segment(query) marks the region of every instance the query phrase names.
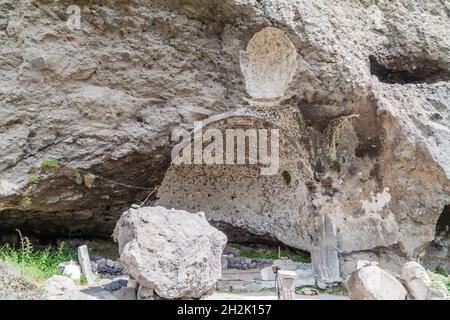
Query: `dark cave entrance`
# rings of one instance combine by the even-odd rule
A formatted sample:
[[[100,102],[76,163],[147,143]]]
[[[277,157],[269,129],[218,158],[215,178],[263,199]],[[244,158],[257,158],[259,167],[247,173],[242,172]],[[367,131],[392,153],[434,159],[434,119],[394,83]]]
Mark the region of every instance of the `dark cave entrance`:
[[[370,73],[378,78],[380,82],[391,84],[414,84],[425,83],[429,84],[441,81],[450,81],[450,72],[443,64],[429,57],[418,58],[398,57],[387,58],[386,62],[382,63],[374,55],[369,56],[370,68]]]
[[[450,205],[444,206],[444,208],[436,223],[434,239],[429,245],[427,249],[426,253],[422,261],[424,266],[428,269],[432,270],[445,276],[449,275],[450,269]]]
[[[266,258],[277,259],[277,253],[279,252],[282,258],[288,258],[292,259],[299,258],[304,262],[311,262],[311,256],[310,252],[288,246],[277,239],[269,235],[258,235],[239,227],[223,222],[216,222],[210,221],[211,225],[223,232],[228,237],[227,247],[244,246],[243,247],[243,251],[247,258]],[[227,252],[227,248],[224,251],[225,255]]]
[[[443,211],[439,218],[438,219],[436,226],[435,238],[438,239],[449,239],[450,237],[450,231],[449,233],[450,227],[450,205],[446,205],[448,206],[445,206]]]

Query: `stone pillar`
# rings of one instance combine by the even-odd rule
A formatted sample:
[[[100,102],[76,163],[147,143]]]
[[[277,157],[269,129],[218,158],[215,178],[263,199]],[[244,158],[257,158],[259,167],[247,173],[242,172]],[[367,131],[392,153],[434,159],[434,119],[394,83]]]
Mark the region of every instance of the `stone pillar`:
[[[85,277],[88,284],[90,285],[95,283],[95,279],[94,275],[92,271],[91,264],[88,252],[88,249],[86,245],[83,245],[78,248],[78,257],[82,272]]]
[[[314,270],[317,282],[319,287],[325,287],[327,283],[341,282],[338,253],[337,252],[337,242],[332,220],[328,215],[323,215],[319,227],[317,246],[315,246],[311,252],[312,265]]]
[[[279,270],[278,273],[279,280],[281,284],[281,300],[293,300],[293,299],[295,292],[295,281],[297,277],[297,273],[295,271],[283,270]]]

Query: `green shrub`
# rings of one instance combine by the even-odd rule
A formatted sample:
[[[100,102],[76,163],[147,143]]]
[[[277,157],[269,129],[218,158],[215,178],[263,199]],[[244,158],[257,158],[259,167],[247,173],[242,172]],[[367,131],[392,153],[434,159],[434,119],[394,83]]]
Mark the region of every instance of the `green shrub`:
[[[282,176],[284,181],[286,185],[290,185],[292,179],[290,173],[288,171],[284,170],[282,173]]]
[[[342,167],[338,160],[333,160],[331,163],[330,168],[335,171],[339,173],[341,172],[342,168]]]
[[[0,260],[4,260],[18,266],[23,274],[35,281],[42,281],[49,277],[60,273],[58,266],[61,262],[76,260],[77,256],[74,250],[67,249],[63,242],[56,249],[52,249],[49,245],[47,248],[40,250],[35,250],[31,242],[28,237],[24,236],[23,237],[19,231],[20,239],[20,248],[13,247],[7,244],[0,248]]]
[[[75,178],[77,179],[81,177],[81,174],[78,169],[72,166],[71,165],[71,169],[73,173],[74,177]]]
[[[29,184],[37,184],[38,180],[39,180],[37,176],[32,175],[28,177],[28,180]]]
[[[435,268],[435,273],[442,275],[446,277],[450,276],[449,275],[448,271],[443,266],[439,265]]]
[[[274,259],[272,260],[278,259],[278,250],[274,249],[255,249],[251,248],[243,247],[239,244],[231,243],[227,243],[228,246],[239,250],[239,255],[246,258],[253,259]],[[281,257],[285,257],[293,261],[297,262],[310,263],[310,257],[306,255],[296,254],[286,249],[282,249],[280,253],[281,253]]]
[[[24,196],[21,200],[21,205],[25,207],[31,206],[32,204],[32,197],[27,195],[28,196]],[[30,190],[26,190],[27,194],[29,191]]]
[[[28,173],[33,174],[34,174],[39,170],[34,166],[32,166],[28,169]]]
[[[427,271],[428,276],[429,276],[431,281],[438,286],[446,287],[448,291],[449,290],[450,292],[450,281],[447,277],[440,274],[429,271]]]
[[[44,170],[46,169],[53,170],[57,169],[61,164],[58,160],[50,159],[51,160],[46,160],[42,161],[40,168]]]
[[[232,248],[240,250],[241,249],[241,245],[237,243],[227,243],[227,247],[228,246]]]

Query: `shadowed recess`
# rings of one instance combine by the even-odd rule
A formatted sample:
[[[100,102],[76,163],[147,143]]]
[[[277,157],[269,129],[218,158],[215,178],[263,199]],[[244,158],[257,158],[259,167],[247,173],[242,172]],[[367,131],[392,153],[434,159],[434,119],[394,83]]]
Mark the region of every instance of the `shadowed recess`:
[[[386,64],[381,63],[375,56],[369,56],[370,66],[370,71],[371,75],[375,75],[381,82],[391,84],[414,84],[425,83],[430,84],[442,81],[448,81],[450,78],[450,74],[447,68],[441,65],[438,61],[425,57],[421,59],[412,59],[400,57],[396,57],[388,60]]]

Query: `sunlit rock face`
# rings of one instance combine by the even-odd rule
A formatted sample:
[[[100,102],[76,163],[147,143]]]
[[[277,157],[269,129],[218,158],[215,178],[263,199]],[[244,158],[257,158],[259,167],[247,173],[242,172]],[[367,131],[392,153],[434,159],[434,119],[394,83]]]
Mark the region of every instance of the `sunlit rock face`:
[[[218,226],[232,226],[269,239],[275,239],[293,247],[311,252],[314,266],[319,276],[325,280],[331,282],[339,279],[339,272],[324,278],[322,269],[334,269],[338,271],[336,250],[333,246],[330,259],[326,248],[322,245],[323,239],[320,215],[309,208],[309,197],[314,178],[311,163],[309,145],[302,139],[306,134],[303,118],[297,108],[288,104],[280,105],[280,101],[295,72],[296,51],[290,40],[282,31],[271,27],[262,29],[252,37],[245,52],[241,53],[241,66],[245,79],[250,104],[233,113],[227,113],[218,119],[212,118],[206,120],[207,125],[199,130],[205,137],[212,129],[221,133],[210,145],[205,138],[201,144],[203,151],[203,161],[195,161],[195,146],[200,136],[194,131],[188,149],[184,148],[181,153],[193,155],[189,161],[180,162],[176,158],[168,170],[158,192],[157,205],[194,211],[200,208],[207,213],[207,218]],[[212,161],[205,160],[206,152],[218,139],[220,142],[215,151],[225,158]],[[226,162],[228,149],[234,152],[232,162]],[[227,136],[231,131],[236,132],[238,136],[235,141]],[[264,149],[270,156],[262,161],[260,153]],[[242,148],[243,161],[239,161],[239,148]],[[262,142],[261,133],[270,135]],[[332,237],[334,241],[334,230],[331,230]]]
[[[398,1],[371,1],[342,3],[326,1],[208,1],[204,0],[134,1],[110,1],[82,6],[82,29],[72,33],[66,26],[68,2],[6,0],[0,4],[0,151],[0,221],[2,228],[64,234],[109,235],[121,212],[132,203],[140,203],[155,186],[160,184],[171,160],[171,133],[174,128],[192,129],[194,122],[222,112],[239,110],[248,100],[251,107],[271,107],[270,102],[293,112],[299,124],[292,145],[297,154],[289,154],[285,163],[297,158],[303,161],[291,174],[291,190],[285,184],[282,172],[278,172],[277,190],[286,190],[287,203],[298,202],[287,218],[279,215],[276,221],[263,219],[266,223],[257,224],[260,211],[256,210],[248,224],[242,216],[239,225],[252,225],[246,229],[255,234],[271,227],[270,237],[298,238],[298,243],[288,242],[290,246],[303,247],[307,237],[317,235],[314,224],[299,226],[292,221],[313,221],[328,216],[341,263],[341,271],[353,269],[353,259],[378,260],[382,266],[396,271],[403,260],[422,256],[435,236],[436,222],[450,201],[449,64],[448,53],[450,49],[448,5],[438,0],[425,3]],[[266,27],[275,27],[287,37],[295,50],[280,50],[287,57],[264,70],[252,60],[252,37]],[[259,70],[276,80],[271,85],[274,99],[266,97],[267,83],[247,80],[260,78],[251,70]],[[53,158],[67,164],[54,170],[41,170],[41,163]],[[277,76],[278,65],[289,66],[293,63],[297,67]],[[291,48],[290,44],[269,29],[282,48]],[[240,70],[240,52],[248,50],[243,59],[244,70]],[[294,124],[293,115],[285,123]],[[93,181],[89,173],[99,177]]]
[[[279,106],[276,99],[280,99],[295,71],[295,49],[287,36],[280,30],[273,28],[264,28],[251,39],[246,51],[241,53],[241,67],[243,71],[251,103],[233,112],[206,119],[200,130],[203,136],[202,153],[203,158],[196,162],[194,153],[192,161],[173,164],[167,172],[158,193],[158,203],[170,207],[183,207],[191,211],[202,207],[207,213],[210,220],[229,224],[241,228],[248,229],[259,235],[267,235],[294,244],[298,247],[309,248],[315,224],[307,220],[312,217],[299,214],[307,204],[308,189],[305,182],[313,179],[309,156],[306,145],[298,141],[298,137],[306,135],[301,113],[293,106]],[[221,140],[215,151],[216,155],[220,152],[219,159],[207,160],[208,149]],[[195,132],[187,153],[191,154],[196,152],[195,147],[197,136]],[[221,134],[212,144],[207,132],[217,131]],[[227,150],[233,151],[232,162],[228,161]],[[268,157],[264,162],[261,152]],[[287,64],[283,59],[292,58]],[[237,136],[230,137],[230,130]],[[239,156],[238,151],[242,151],[242,160]]]
[[[208,124],[204,129],[205,134],[211,127],[223,133],[224,149],[226,145],[226,130],[242,130],[248,134],[257,133],[248,141],[262,142],[257,135],[260,129],[269,131],[268,143],[272,139],[270,130],[279,130],[279,164],[271,163],[267,165],[249,164],[248,156],[243,164],[219,164],[211,163],[170,165],[159,190],[157,203],[166,207],[183,208],[189,211],[204,210],[209,220],[218,223],[226,223],[262,236],[277,239],[303,249],[310,250],[312,236],[314,232],[315,223],[311,223],[316,217],[303,209],[309,204],[307,199],[310,192],[305,182],[312,181],[312,171],[309,165],[308,152],[303,145],[298,143],[292,144],[298,136],[304,133],[299,112],[293,108],[287,107],[281,110],[266,110],[258,113],[254,108],[251,116],[237,112],[222,120]],[[277,146],[273,144],[268,146],[269,152]],[[264,168],[274,170],[264,175]],[[246,157],[250,152],[246,151]]]
[[[398,271],[404,260],[424,254],[427,245],[433,238],[436,222],[448,195],[448,182],[445,176],[439,188],[420,191],[420,200],[407,191],[413,185],[407,181],[421,177],[421,181],[438,181],[441,170],[436,162],[418,163],[411,152],[425,152],[406,134],[411,130],[402,117],[396,119],[397,107],[391,113],[381,91],[390,89],[384,85],[372,58],[368,59],[370,73],[357,81],[367,78],[371,91],[366,93],[352,88],[346,93],[352,100],[345,103],[336,98],[334,91],[318,99],[317,104],[307,102],[318,98],[313,96],[302,99],[296,96],[284,102],[282,100],[297,92],[293,85],[308,85],[300,81],[307,69],[292,67],[292,60],[302,67],[304,57],[291,50],[292,46],[288,34],[294,43],[299,41],[294,35],[272,28],[265,28],[256,33],[249,41],[246,51],[241,53],[241,67],[246,83],[249,104],[244,109],[257,110],[264,108],[275,113],[292,109],[294,100],[300,113],[295,118],[292,113],[283,118],[284,123],[300,123],[295,144],[299,148],[285,152],[286,159],[302,164],[294,171],[295,181],[304,187],[287,189],[282,183],[261,183],[256,169],[229,166],[187,165],[182,166],[172,165],[167,172],[158,195],[158,204],[194,210],[205,210],[210,220],[236,226],[256,234],[274,238],[296,248],[312,251],[313,263],[319,266],[319,272],[335,268],[333,248],[340,257],[340,271],[344,276],[354,269],[354,259],[369,258],[394,271]],[[418,222],[405,207],[418,209],[424,206],[423,199],[430,200],[427,211]],[[232,128],[237,123],[230,122],[212,124],[217,129]],[[280,168],[276,176],[268,179],[281,182],[286,170]],[[419,171],[408,169],[406,162],[420,167]],[[441,87],[443,96],[449,95],[447,87]],[[277,196],[291,194],[291,201]],[[405,82],[417,78],[405,76]],[[270,184],[272,192],[263,192]],[[328,280],[337,278],[332,274],[328,274]],[[292,146],[292,140],[285,136],[286,141]],[[283,204],[291,209],[282,210]],[[328,99],[335,102],[322,103]],[[298,92],[306,91],[298,88]]]
[[[247,93],[254,99],[272,99],[282,97],[292,79],[296,70],[296,60],[297,54],[294,46],[287,36],[286,37],[282,31],[272,27],[267,27],[255,34],[249,42],[246,51],[242,52],[240,58],[241,70],[245,79]]]

